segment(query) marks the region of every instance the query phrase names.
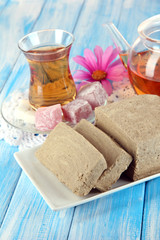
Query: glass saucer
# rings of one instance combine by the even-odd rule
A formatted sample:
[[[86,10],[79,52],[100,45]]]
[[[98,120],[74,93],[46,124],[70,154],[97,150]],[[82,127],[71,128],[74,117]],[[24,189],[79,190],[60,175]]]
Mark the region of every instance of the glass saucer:
[[[12,126],[24,131],[29,132],[36,134],[49,134],[50,131],[41,131],[37,129],[36,130],[35,121],[35,112],[31,107],[29,104],[28,97],[28,89],[26,90],[18,89],[20,90],[15,90],[5,98],[2,104],[1,109],[1,114],[3,118],[6,122]],[[87,120],[91,122],[92,123],[94,123],[95,118],[94,111],[93,112]],[[72,127],[75,125],[70,122],[68,122],[64,120],[62,121],[64,122]]]

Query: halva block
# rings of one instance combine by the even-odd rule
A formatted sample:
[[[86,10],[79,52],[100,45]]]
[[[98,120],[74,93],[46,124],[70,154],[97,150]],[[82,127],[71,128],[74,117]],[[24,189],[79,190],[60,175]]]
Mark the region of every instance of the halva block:
[[[106,162],[102,154],[90,143],[80,134],[66,124],[62,122],[57,125],[51,132],[42,146],[36,151],[35,155],[39,161],[53,173],[63,183],[76,194],[80,196],[83,196],[89,193],[90,191],[95,185],[98,179],[101,175],[103,171],[107,168]]]
[[[128,99],[122,100],[118,102],[105,106],[99,107],[95,109],[96,126],[105,132],[117,141],[127,152],[133,156],[133,160],[127,171],[127,173],[131,179],[136,180],[160,172],[160,107],[160,97],[155,95],[147,95],[137,95]]]

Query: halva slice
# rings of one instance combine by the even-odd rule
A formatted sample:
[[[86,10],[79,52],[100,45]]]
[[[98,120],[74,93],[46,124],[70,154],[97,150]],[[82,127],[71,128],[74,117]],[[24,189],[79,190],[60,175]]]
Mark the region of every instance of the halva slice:
[[[128,99],[122,100],[118,102],[105,106],[96,108],[95,112],[96,124],[97,127],[104,131],[113,138],[129,153],[133,156],[133,160],[127,171],[127,173],[133,180],[137,180],[150,175],[160,172],[160,107],[160,97],[155,95],[147,95],[137,95]]]
[[[107,168],[106,162],[102,154],[90,143],[81,135],[69,126],[62,122],[57,125],[51,132],[42,146],[36,151],[35,155],[40,162],[57,176],[57,178],[76,194],[80,196],[87,195],[94,186],[98,179],[101,175],[103,171]]]
[[[113,184],[119,179],[121,174],[127,169],[132,160],[132,157],[126,152],[114,141],[106,134],[95,126],[86,120],[82,120],[75,126],[75,130],[81,134],[95,147],[96,147],[99,152],[101,152],[106,160],[107,164],[107,168],[102,174],[95,185],[95,187],[101,191],[105,191],[111,188],[112,184]]]

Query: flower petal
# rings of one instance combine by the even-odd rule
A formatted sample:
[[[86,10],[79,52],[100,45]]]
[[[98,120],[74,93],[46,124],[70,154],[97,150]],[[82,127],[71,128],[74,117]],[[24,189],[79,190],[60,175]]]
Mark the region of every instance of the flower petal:
[[[114,48],[111,56],[110,57],[109,61],[110,63],[117,57],[119,52],[118,51],[116,48]]]
[[[111,68],[109,68],[107,76],[107,80],[108,79],[112,81],[121,81],[126,75],[126,71],[125,71],[123,66],[121,65],[117,66],[115,66]]]
[[[91,79],[91,74],[90,73],[83,70],[77,70],[77,72],[73,75],[74,77],[74,79],[79,79],[83,80],[87,79]]]
[[[119,59],[117,59],[117,60],[110,64],[109,67],[115,66],[120,64],[121,65],[123,66],[122,61]]]
[[[94,49],[94,52],[97,59],[97,70],[101,70],[102,62],[103,51],[101,47],[97,45]]]
[[[115,75],[123,74],[124,71],[125,73],[125,69],[123,65],[121,64],[118,65],[110,67],[110,65],[107,72],[107,78],[109,74],[114,74],[112,75],[116,74]]]
[[[113,70],[111,69],[114,67],[115,67],[119,68],[121,65],[121,69],[122,73],[121,73],[123,76],[124,77],[128,77],[128,73],[126,69],[122,63],[120,59],[119,59],[115,61],[111,64],[109,66],[108,72]],[[119,75],[120,73],[120,72],[118,73]]]
[[[84,67],[85,68],[91,73],[93,72],[92,69],[92,68],[89,64],[84,57],[80,56],[75,56],[77,57],[73,57],[73,60],[77,63]]]
[[[85,58],[92,68],[92,72],[93,71],[97,69],[97,64],[95,56],[91,50],[90,49],[86,49],[85,48],[84,53]]]
[[[107,77],[107,79],[113,81],[118,82],[123,80],[124,79],[123,75],[115,76],[116,75]]]
[[[109,66],[110,67],[118,65],[122,65],[123,67],[123,65],[120,59],[118,57],[118,59],[111,63]]]
[[[114,49],[113,49],[112,53],[109,58],[105,66],[103,67],[105,67],[104,70],[105,71],[106,69],[106,72],[108,67],[117,56],[118,54],[118,52],[116,48]]]
[[[106,70],[106,69],[110,62],[108,62],[110,57],[111,56],[113,51],[113,47],[111,46],[109,46],[105,51],[102,57],[102,69],[103,71]]]
[[[113,91],[111,83],[106,79],[101,81],[103,87],[106,91],[109,97],[111,95]]]

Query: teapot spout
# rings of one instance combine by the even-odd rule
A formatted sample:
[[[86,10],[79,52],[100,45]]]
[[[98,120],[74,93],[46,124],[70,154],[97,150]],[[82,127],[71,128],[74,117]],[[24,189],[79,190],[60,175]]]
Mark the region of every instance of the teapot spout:
[[[113,42],[117,49],[119,53],[120,58],[126,69],[127,67],[128,54],[130,49],[131,48],[129,44],[118,30],[112,22],[108,22],[102,25],[105,27],[106,27],[109,32],[110,35],[113,41]]]

